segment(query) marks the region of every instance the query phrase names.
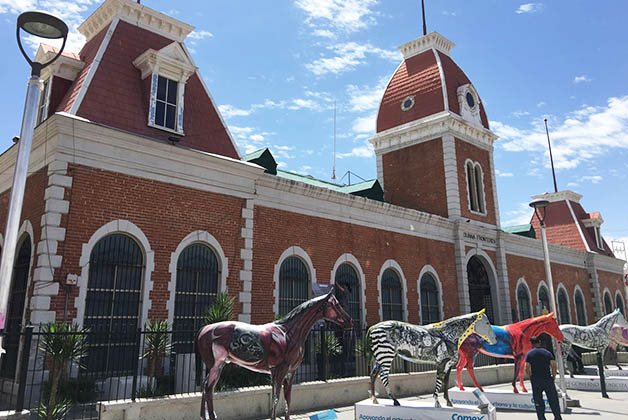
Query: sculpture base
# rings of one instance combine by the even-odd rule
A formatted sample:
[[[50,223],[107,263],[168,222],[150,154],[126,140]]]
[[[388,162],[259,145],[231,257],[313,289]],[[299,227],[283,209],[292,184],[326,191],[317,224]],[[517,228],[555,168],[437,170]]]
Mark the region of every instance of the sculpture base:
[[[393,420],[397,419],[412,420],[496,420],[496,411],[494,407],[490,407],[487,414],[482,414],[480,409],[473,407],[450,407],[434,408],[434,400],[410,401],[401,401],[401,406],[394,406],[393,401],[386,399],[378,399],[378,404],[373,404],[370,398],[355,404],[355,420],[361,420],[384,419]]]
[[[600,384],[600,380],[599,376],[578,376],[578,375],[573,378],[565,377],[565,381],[567,389],[597,391],[601,391]],[[628,377],[618,377],[608,376],[605,378],[606,390],[610,392],[624,392],[628,391]]]
[[[605,377],[628,377],[628,368],[624,367],[621,371],[615,367],[610,367],[607,369],[605,369]],[[598,367],[584,367],[584,375],[590,376],[594,376],[598,375]]]
[[[495,408],[499,410],[536,411],[531,392],[525,393],[515,393],[510,390],[500,389],[485,389],[484,394]],[[476,405],[479,403],[473,393],[474,388],[466,388],[463,392],[456,387],[448,389],[449,395],[451,400],[454,404],[471,405]],[[565,413],[566,407],[566,402],[559,392],[559,401],[562,413]],[[546,412],[551,412],[551,409],[546,399],[545,402]]]

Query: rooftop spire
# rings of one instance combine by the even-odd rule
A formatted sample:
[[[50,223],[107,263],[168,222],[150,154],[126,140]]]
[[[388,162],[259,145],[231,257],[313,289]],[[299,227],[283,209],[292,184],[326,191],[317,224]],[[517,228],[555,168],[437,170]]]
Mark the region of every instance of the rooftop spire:
[[[424,36],[427,35],[426,18],[425,13],[424,0],[421,0],[422,6],[422,10],[423,28],[423,34]]]

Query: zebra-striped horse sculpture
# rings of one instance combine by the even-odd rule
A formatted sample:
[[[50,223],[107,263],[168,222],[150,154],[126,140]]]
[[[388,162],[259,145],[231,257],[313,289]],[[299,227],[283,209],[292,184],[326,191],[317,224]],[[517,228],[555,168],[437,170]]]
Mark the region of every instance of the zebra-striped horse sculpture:
[[[603,355],[610,342],[610,332],[620,314],[620,310],[616,309],[615,311],[603,317],[594,324],[587,326],[580,326],[569,324],[564,324],[559,327],[564,336],[564,339],[561,348],[564,361],[572,345],[576,345],[583,348],[596,351],[597,355],[597,359],[602,395],[605,398],[609,398],[606,388],[604,373]],[[570,370],[570,376],[573,377],[573,373]]]
[[[444,397],[448,406],[452,406],[448,393],[448,385],[451,368],[456,364],[459,356],[458,351],[460,346],[469,335],[476,334],[493,345],[497,341],[484,309],[478,312],[455,317],[438,323],[422,326],[396,321],[385,321],[372,326],[368,331],[371,343],[371,347],[374,357],[374,365],[370,375],[370,390],[372,402],[377,403],[375,395],[375,381],[378,375],[385,387],[389,398],[393,400],[394,405],[400,405],[396,398],[392,394],[388,378],[394,356],[399,355],[402,359],[415,363],[422,362],[433,362],[437,364],[437,375],[434,393],[435,407],[440,407],[438,395],[444,382]]]

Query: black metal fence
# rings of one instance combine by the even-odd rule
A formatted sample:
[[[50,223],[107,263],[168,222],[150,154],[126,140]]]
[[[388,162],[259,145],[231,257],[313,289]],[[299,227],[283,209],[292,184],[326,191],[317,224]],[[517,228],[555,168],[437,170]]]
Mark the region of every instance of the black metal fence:
[[[49,403],[54,380],[58,376],[56,402],[65,401],[72,407],[65,418],[78,419],[98,419],[99,401],[146,398],[200,392],[200,384],[205,374],[205,366],[198,367],[193,344],[196,332],[169,331],[155,332],[143,330],[109,333],[56,333],[57,336],[28,327],[13,337],[4,336],[3,341],[9,338],[19,343],[18,357],[3,357],[1,364],[17,359],[16,374],[0,377],[0,411],[30,409]],[[312,331],[306,343],[304,361],[296,373],[295,383],[322,381],[339,378],[368,376],[372,365],[365,330],[344,331],[321,328]],[[43,341],[61,336],[82,335],[87,340],[87,354],[78,360],[57,361],[52,353],[44,350]],[[229,364],[223,370],[216,391],[269,384],[269,377]],[[435,366],[429,363],[412,363],[396,358],[393,367],[393,373],[433,371]],[[499,360],[479,354],[475,366],[497,365]]]

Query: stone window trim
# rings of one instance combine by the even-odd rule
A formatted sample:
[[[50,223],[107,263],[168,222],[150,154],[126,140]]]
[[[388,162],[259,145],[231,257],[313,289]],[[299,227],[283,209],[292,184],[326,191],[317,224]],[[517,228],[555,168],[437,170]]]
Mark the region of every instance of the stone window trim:
[[[72,321],[82,327],[84,318],[87,293],[87,288],[89,277],[89,263],[92,251],[98,242],[105,237],[113,233],[125,234],[133,238],[139,245],[144,255],[145,262],[142,283],[142,292],[141,296],[142,302],[139,320],[142,327],[148,320],[148,313],[151,307],[150,293],[153,288],[153,282],[151,276],[155,266],[154,259],[154,252],[150,246],[148,239],[141,229],[133,223],[127,220],[118,219],[109,222],[102,226],[93,233],[88,242],[83,244],[79,264],[81,268],[81,274],[77,283],[78,290],[78,295],[75,300],[76,316]]]
[[[625,301],[620,291],[621,290],[616,290],[615,295],[615,307],[618,308],[617,302],[620,301],[622,305],[622,311],[621,309],[622,314],[625,314],[626,308]]]
[[[610,313],[614,310],[614,305],[615,307],[613,300],[612,295],[609,288],[605,287],[602,294],[603,298],[602,297],[603,311],[605,315],[606,315]],[[607,296],[610,303],[610,311],[607,310],[606,304],[606,300]]]
[[[537,287],[537,291],[536,295],[537,299],[537,305],[541,306],[541,297],[540,299],[541,294],[541,290],[544,288],[548,297],[548,299],[550,298],[549,289],[549,288],[545,280],[541,280],[538,285]],[[551,312],[551,305],[546,309],[550,312]],[[555,314],[555,317],[558,317],[558,314]],[[542,310],[544,308],[541,308],[541,312]],[[541,314],[536,314],[539,315]]]
[[[578,322],[577,315],[578,307],[576,297],[579,295],[582,299],[583,305],[583,309],[585,325],[588,325],[588,317],[586,305],[586,301],[584,297],[584,294],[579,284],[574,287],[574,293],[573,298],[574,302],[574,308],[576,308],[576,323]]]
[[[181,46],[178,42],[174,42],[160,50],[149,49],[140,55],[133,61],[133,65],[140,70],[142,80],[149,76],[151,77],[148,117],[148,126],[183,136],[184,95],[185,85],[190,76],[198,70]],[[158,80],[160,76],[173,81],[177,83],[177,102],[174,129],[159,125],[155,122]]]
[[[433,279],[435,283],[438,290],[439,312],[439,316],[440,320],[444,320],[444,314],[443,293],[442,284],[439,277],[437,272],[433,266],[426,264],[421,270],[418,277],[417,282],[418,297],[419,313],[419,318],[421,323],[423,323],[422,316],[421,307],[421,280],[425,274],[429,274]]]
[[[486,197],[484,181],[484,175],[482,167],[480,163],[466,158],[464,166],[464,170],[467,189],[467,208],[472,214],[482,216],[487,216]]]
[[[460,112],[460,116],[464,119],[477,126],[482,126],[481,116],[480,112],[481,106],[480,107],[481,101],[477,91],[472,84],[469,83],[459,86],[456,91]],[[467,99],[467,94],[470,94],[474,102],[473,106],[469,106]]]
[[[279,315],[279,299],[280,293],[279,289],[280,283],[280,271],[283,261],[290,257],[296,257],[302,260],[309,272],[310,276],[310,287],[308,291],[308,299],[313,296],[312,284],[316,283],[316,271],[311,259],[305,250],[298,246],[294,245],[284,250],[274,267],[273,281],[275,286],[274,291],[274,298],[273,311],[275,316]]]
[[[336,272],[342,264],[350,264],[355,270],[358,276],[358,279],[360,283],[361,295],[360,293],[361,300],[360,304],[361,320],[362,325],[358,326],[354,325],[354,328],[362,328],[367,325],[366,316],[367,311],[366,306],[366,279],[361,266],[357,258],[350,253],[343,253],[336,261],[330,275],[330,284],[335,284],[335,280]]]
[[[36,125],[40,124],[47,119],[49,112],[50,97],[53,83],[53,78],[54,77],[50,76],[41,82],[41,88],[40,99],[38,105],[37,115],[36,120]]]
[[[571,323],[572,314],[568,291],[564,284],[562,282],[557,285],[556,291],[556,296],[555,296],[557,308],[557,313],[558,311],[557,317],[560,321],[560,324],[567,324]],[[560,312],[560,303],[559,296],[562,290],[566,297],[565,301],[567,305],[567,313],[569,319],[565,320],[561,319]]]
[[[218,293],[228,293],[227,281],[229,270],[228,265],[229,261],[224,252],[218,240],[212,235],[206,231],[201,230],[197,230],[186,235],[171,254],[169,266],[170,280],[168,287],[169,297],[166,306],[169,324],[172,325],[174,318],[175,301],[178,259],[181,254],[188,246],[196,243],[200,243],[206,245],[215,253],[219,263],[220,275]]]
[[[379,313],[379,321],[383,320],[383,313],[382,290],[382,283],[383,275],[386,270],[390,268],[394,270],[398,275],[400,279],[402,290],[402,301],[403,321],[408,322],[408,312],[407,308],[408,304],[407,293],[407,284],[405,276],[401,267],[395,260],[391,259],[385,261],[380,270],[377,280],[378,295]]]
[[[517,282],[515,289],[515,297],[517,308],[517,313],[520,321],[523,320],[522,315],[522,308],[520,307],[520,303],[518,298],[519,288],[522,287],[524,288],[528,298],[529,312],[530,310],[531,317],[534,317],[534,311],[532,305],[532,297],[530,289],[524,277],[520,277]]]

